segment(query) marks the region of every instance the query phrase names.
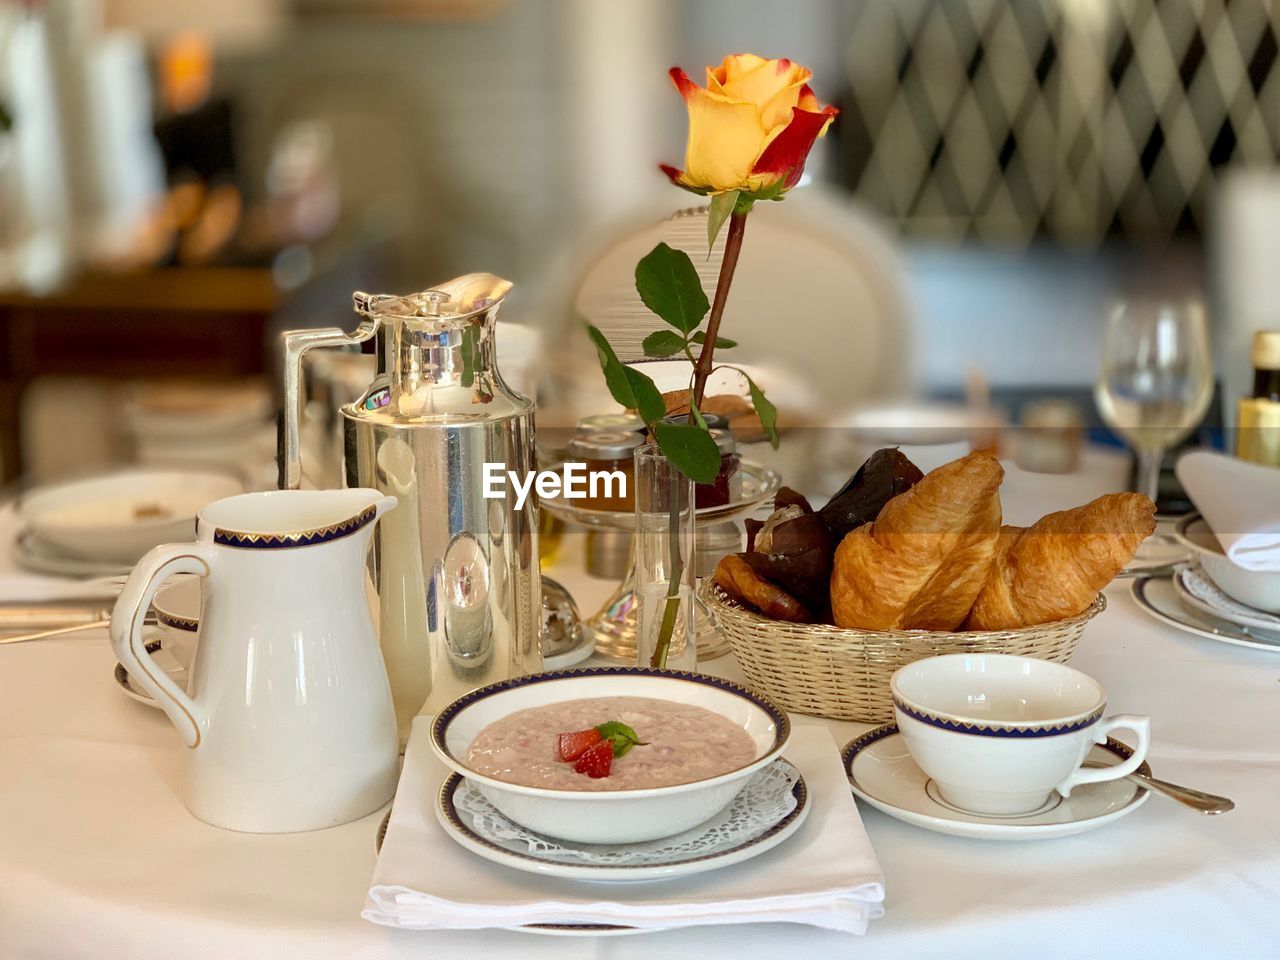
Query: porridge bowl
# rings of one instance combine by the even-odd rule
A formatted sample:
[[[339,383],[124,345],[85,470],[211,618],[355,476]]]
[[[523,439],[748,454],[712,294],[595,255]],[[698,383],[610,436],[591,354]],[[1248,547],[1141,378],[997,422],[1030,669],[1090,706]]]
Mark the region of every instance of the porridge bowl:
[[[432,748],[444,764],[468,779],[499,812],[528,829],[560,839],[583,843],[633,843],[670,837],[712,818],[732,801],[756,772],[780,756],[791,734],[787,712],[762,695],[734,682],[700,674],[633,667],[602,667],[576,671],[538,674],[497,683],[466,694],[442,710],[431,724]],[[598,726],[618,740],[597,740],[595,749],[618,755],[607,764],[608,773],[578,771],[590,759],[562,760],[560,734],[590,734]]]

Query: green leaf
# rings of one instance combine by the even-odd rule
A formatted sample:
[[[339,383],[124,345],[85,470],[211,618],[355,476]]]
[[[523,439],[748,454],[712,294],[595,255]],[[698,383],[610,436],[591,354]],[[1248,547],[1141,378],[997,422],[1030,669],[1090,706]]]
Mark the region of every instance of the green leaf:
[[[601,331],[592,325],[587,324],[588,333],[594,343],[610,394],[622,406],[636,411],[648,423],[653,423],[665,416],[665,406],[660,391],[648,376],[622,363]]]
[[[461,375],[461,385],[468,388],[472,387],[474,383],[475,373],[478,367],[478,337],[480,328],[468,325],[462,330],[461,352],[462,356],[463,368]]]
[[[714,481],[719,471],[721,462],[720,452],[709,432],[696,424],[660,422],[653,428],[661,450],[678,470],[698,483],[710,484]]]
[[[667,323],[686,334],[696,329],[710,308],[693,263],[685,252],[661,243],[638,262],[635,271],[636,289],[646,306]]]
[[[666,414],[666,407],[661,393],[651,378],[630,366],[624,366],[623,370],[630,384],[632,392],[637,401],[633,407],[647,424],[653,424],[661,420]]]
[[[716,336],[715,349],[730,349],[738,346],[737,342],[727,338]],[[704,331],[697,331],[692,335],[691,340],[692,343],[700,345],[704,343],[706,338]]]
[[[697,405],[693,403],[691,397],[690,408],[690,412],[695,422],[701,429],[709,431],[709,427]]]
[[[643,349],[646,356],[653,357],[668,357],[682,352],[685,347],[685,339],[680,335],[670,330],[659,330],[648,335],[643,342]]]
[[[708,212],[707,232],[708,236],[708,260],[717,237],[724,224],[735,208],[741,192],[736,190],[716,195],[712,198]]]
[[[611,741],[615,758],[623,756],[634,746],[648,745],[647,742],[639,740],[637,733],[629,726],[619,721],[610,721],[599,725],[594,728],[604,739]]]
[[[777,449],[781,441],[776,427],[777,415],[776,407],[768,400],[763,391],[750,377],[746,377],[752,403],[773,448]]]

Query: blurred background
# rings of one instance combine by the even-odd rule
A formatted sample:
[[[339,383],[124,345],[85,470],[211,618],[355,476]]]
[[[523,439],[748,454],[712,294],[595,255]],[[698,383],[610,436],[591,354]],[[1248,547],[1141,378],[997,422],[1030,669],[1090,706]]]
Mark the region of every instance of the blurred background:
[[[351,291],[413,292],[473,269],[516,281],[504,318],[527,329],[501,357],[504,370],[554,408],[566,389],[538,383],[549,344],[598,382],[577,318],[626,300],[633,256],[610,257],[695,198],[669,187],[656,164],[682,160],[686,115],[665,71],[678,63],[694,77],[732,51],[789,57],[813,68],[815,93],[842,113],[809,161],[805,185],[785,204],[759,204],[726,324],[750,362],[776,367],[782,408],[847,419],[888,400],[988,408],[1014,424],[1050,412],[1106,441],[1093,399],[1110,305],[1142,297],[1196,304],[1209,319],[1215,397],[1191,442],[1219,443],[1251,381],[1251,334],[1280,326],[1280,62],[1280,3],[1264,0],[500,0],[0,0],[0,461],[5,479],[51,480],[137,460],[253,463],[255,485],[273,482],[276,335],[290,326],[353,326]],[[321,368],[320,406],[364,384],[365,373]],[[595,411],[580,399],[567,418]]]

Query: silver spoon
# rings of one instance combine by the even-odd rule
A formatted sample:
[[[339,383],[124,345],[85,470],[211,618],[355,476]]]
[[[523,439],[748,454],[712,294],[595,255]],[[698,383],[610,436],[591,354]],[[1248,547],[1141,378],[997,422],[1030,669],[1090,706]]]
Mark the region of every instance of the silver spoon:
[[[1235,804],[1231,799],[1161,780],[1140,772],[1134,772],[1123,778],[1134,782],[1145,788],[1174,800],[1205,815],[1217,815],[1234,809]],[[1108,765],[1099,763],[1087,763],[1085,766],[1104,767]]]
[[[1139,772],[1134,772],[1126,778],[1142,785],[1155,792],[1177,801],[1205,815],[1217,815],[1234,809],[1235,803],[1228,798],[1207,793],[1196,789],[1167,782]]]

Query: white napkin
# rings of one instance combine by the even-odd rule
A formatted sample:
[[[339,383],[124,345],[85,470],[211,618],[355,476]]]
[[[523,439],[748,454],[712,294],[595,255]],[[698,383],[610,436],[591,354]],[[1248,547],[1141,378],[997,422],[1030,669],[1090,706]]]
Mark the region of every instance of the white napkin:
[[[1214,533],[1229,558],[1241,568],[1258,571],[1280,571],[1280,469],[1206,451],[1193,451],[1181,457],[1175,466],[1178,479]]]
[[[798,833],[754,860],[685,878],[640,884],[590,883],[533,875],[488,862],[456,844],[438,825],[433,808],[447,771],[430,750],[427,718],[414,721],[390,822],[362,916],[375,923],[409,929],[471,929],[516,927],[531,923],[601,923],[658,929],[697,925],[772,922],[802,923],[855,934],[865,933],[869,920],[883,915],[884,878],[855,806],[832,735],[824,725],[796,725],[785,756],[800,770],[808,786],[813,809]]]

